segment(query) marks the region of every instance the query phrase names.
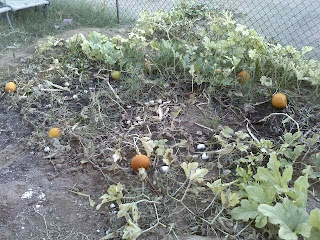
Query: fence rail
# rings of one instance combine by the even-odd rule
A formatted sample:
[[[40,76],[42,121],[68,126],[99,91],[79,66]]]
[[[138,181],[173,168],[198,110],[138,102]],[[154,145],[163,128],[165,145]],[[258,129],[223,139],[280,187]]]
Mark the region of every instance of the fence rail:
[[[210,8],[230,10],[234,12],[237,21],[248,26],[248,27],[253,28],[268,39],[272,39],[284,45],[290,44],[299,49],[304,46],[311,46],[315,49],[309,57],[320,59],[320,0],[314,0],[239,0],[235,1],[227,0],[195,0],[195,2],[203,4]],[[120,24],[125,22],[125,19],[136,19],[141,11],[145,10],[149,12],[160,11],[168,11],[180,0],[93,0],[98,4],[104,4],[118,13],[118,20]]]

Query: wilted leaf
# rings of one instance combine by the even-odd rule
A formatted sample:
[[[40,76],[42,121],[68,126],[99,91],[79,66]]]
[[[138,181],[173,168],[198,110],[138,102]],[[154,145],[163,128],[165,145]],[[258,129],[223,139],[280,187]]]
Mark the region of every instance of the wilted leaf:
[[[188,141],[184,139],[182,140],[178,143],[174,145],[176,147],[187,148],[189,145]]]
[[[119,206],[119,210],[117,216],[119,218],[127,216],[129,216],[129,212],[131,208],[132,204],[133,203],[128,203],[124,204],[120,204]]]
[[[120,183],[116,184],[118,185],[112,185],[108,188],[107,192],[108,193],[103,195],[98,199],[102,199],[101,203],[98,206],[97,204],[96,210],[99,210],[103,204],[121,199],[123,196],[122,189],[123,191],[123,185]]]
[[[121,152],[120,153],[121,149],[117,149],[113,155],[112,155],[114,162],[118,162],[117,161],[122,159]]]
[[[238,204],[239,202],[239,198],[236,193],[229,191],[226,195],[223,191],[221,194],[221,201],[222,205],[226,208],[232,207]]]
[[[163,162],[167,165],[169,166],[171,164],[174,159],[173,153],[173,149],[170,148],[166,150],[163,156]]]
[[[134,224],[133,222],[129,221],[128,222],[125,226],[123,230],[123,234],[122,239],[135,240],[139,237],[142,231],[138,225],[139,224]]]
[[[163,156],[165,151],[165,146],[163,145],[161,145],[157,147],[156,151],[156,155],[159,156]]]
[[[146,152],[148,157],[150,157],[153,151],[153,150],[155,147],[156,146],[153,140],[148,137],[144,137],[140,139],[142,140],[141,141],[144,148]]]
[[[208,173],[208,169],[203,168],[203,169],[198,168],[198,162],[194,162],[190,163],[183,162],[180,166],[182,167],[184,171],[187,178],[192,181],[196,181],[200,183],[204,180],[203,177]]]
[[[139,169],[139,174],[138,172],[141,181],[145,180],[147,177],[147,173],[145,169],[146,168],[139,168],[138,171]]]
[[[264,76],[263,75],[260,79],[260,83],[264,86],[270,87],[271,85],[272,87],[272,79],[268,77]]]
[[[209,187],[212,192],[216,195],[220,194],[222,191],[234,183],[236,182],[234,181],[235,182],[226,183],[222,184],[221,181],[221,179],[219,179],[217,180],[212,183],[207,183],[206,186]]]

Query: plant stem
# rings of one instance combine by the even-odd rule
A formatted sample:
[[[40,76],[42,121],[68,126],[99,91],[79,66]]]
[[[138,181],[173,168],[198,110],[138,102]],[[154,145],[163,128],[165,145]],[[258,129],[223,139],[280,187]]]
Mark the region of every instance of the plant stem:
[[[223,212],[224,208],[223,206],[222,208],[219,212],[211,222],[210,225],[212,225],[221,214]]]
[[[185,197],[187,192],[189,189],[191,185],[191,180],[189,180],[189,182],[183,195],[180,201],[181,203],[183,201]]]

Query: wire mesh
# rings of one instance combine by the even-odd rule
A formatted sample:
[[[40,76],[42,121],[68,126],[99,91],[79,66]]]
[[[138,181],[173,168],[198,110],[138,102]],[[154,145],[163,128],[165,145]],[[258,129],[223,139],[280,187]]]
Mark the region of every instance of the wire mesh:
[[[284,45],[291,45],[299,49],[304,46],[311,46],[315,49],[308,57],[320,59],[320,0],[263,0],[259,1],[255,0],[239,0],[235,1],[227,0],[196,0],[195,2],[204,4],[210,8],[232,10],[238,22],[254,29],[268,39],[271,39]],[[180,0],[94,0],[94,2],[107,4],[109,8],[117,12],[116,2],[118,2],[119,21],[123,24],[134,21],[138,17],[140,12],[144,10],[149,12],[160,11],[168,11]]]

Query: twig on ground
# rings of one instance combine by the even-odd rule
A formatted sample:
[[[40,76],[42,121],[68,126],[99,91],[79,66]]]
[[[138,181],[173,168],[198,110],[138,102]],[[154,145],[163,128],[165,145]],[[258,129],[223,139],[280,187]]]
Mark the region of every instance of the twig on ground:
[[[47,224],[45,217],[45,216],[35,209],[34,205],[33,207],[34,211],[38,214],[43,218],[46,230],[46,235],[48,240],[52,239],[50,238]]]
[[[198,123],[195,123],[195,125],[196,125],[203,128],[208,130],[212,132],[215,131],[211,128],[210,128]]]

